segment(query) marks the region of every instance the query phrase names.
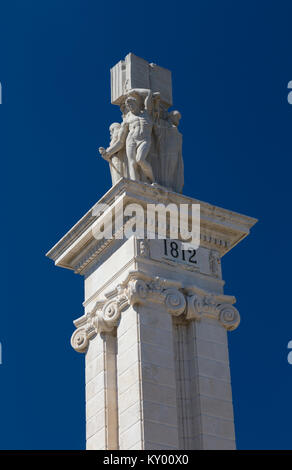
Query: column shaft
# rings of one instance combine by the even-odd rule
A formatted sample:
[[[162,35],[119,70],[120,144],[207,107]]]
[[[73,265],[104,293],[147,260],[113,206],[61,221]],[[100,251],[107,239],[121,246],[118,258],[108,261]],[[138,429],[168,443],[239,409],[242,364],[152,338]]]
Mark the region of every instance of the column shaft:
[[[90,341],[88,350],[86,354],[86,435],[87,443],[86,447],[88,450],[93,449],[101,450],[112,449],[110,450],[118,449],[118,424],[117,401],[116,366],[116,339],[115,334],[106,333],[98,335]]]
[[[192,399],[193,403],[194,429],[194,433],[193,448],[202,449],[223,449],[230,450],[235,449],[234,421],[228,352],[227,331],[215,320],[203,318],[202,320],[191,322],[190,325],[192,340],[191,377],[193,393]]]
[[[172,319],[162,306],[149,304],[145,306],[130,307],[122,316],[117,332],[118,342],[117,368],[118,372],[119,438],[121,450],[138,449],[179,449],[178,435],[174,354],[173,346]]]

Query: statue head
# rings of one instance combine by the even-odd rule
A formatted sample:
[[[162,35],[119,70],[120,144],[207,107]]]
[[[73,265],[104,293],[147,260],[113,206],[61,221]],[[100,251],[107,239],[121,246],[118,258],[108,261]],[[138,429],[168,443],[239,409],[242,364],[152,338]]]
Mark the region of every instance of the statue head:
[[[127,110],[133,112],[131,113],[137,114],[140,112],[141,106],[141,105],[137,97],[133,96],[130,95],[126,100],[125,102],[126,108]]]
[[[172,124],[177,127],[179,124],[181,117],[181,113],[179,111],[175,110],[169,113],[169,119]]]
[[[113,138],[114,133],[118,131],[120,129],[121,125],[122,124],[118,123],[114,122],[116,123],[112,123],[109,128],[111,138],[112,136]]]

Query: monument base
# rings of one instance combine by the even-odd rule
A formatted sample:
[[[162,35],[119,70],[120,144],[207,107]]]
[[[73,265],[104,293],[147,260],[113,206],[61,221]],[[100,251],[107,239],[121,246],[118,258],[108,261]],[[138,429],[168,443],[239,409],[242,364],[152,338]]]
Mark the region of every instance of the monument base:
[[[86,369],[86,421],[87,449],[153,450],[218,449],[235,449],[233,412],[228,353],[227,331],[236,328],[239,323],[239,313],[234,306],[235,298],[223,293],[220,259],[248,234],[256,220],[149,184],[121,179],[47,254],[59,266],[71,269],[85,277],[85,314],[74,322],[76,329],[70,342],[77,351],[85,353]],[[115,214],[113,224],[118,235],[128,222],[116,223],[121,205],[137,204],[143,207],[156,203],[171,204],[200,204],[201,230],[201,243],[199,249],[185,257],[179,240],[175,240],[176,250],[171,254],[171,240],[141,239],[134,235],[129,238],[96,239],[96,228],[109,220],[109,214]]]

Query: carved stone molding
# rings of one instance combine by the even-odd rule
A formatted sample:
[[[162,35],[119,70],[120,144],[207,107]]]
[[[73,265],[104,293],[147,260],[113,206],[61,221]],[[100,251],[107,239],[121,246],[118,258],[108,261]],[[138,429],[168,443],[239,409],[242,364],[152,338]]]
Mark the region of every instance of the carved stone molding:
[[[201,222],[200,235],[202,246],[217,251],[221,257],[247,236],[252,226],[256,223],[256,219],[214,206],[205,202],[173,192],[161,187],[157,187],[144,183],[122,178],[97,202],[51,250],[47,254],[57,265],[84,274],[92,262],[97,261],[106,254],[108,249],[115,244],[116,239],[101,241],[94,239],[94,228],[97,222],[102,223],[105,216],[95,208],[105,204],[113,211],[123,203],[124,207],[128,204],[133,203],[140,204],[145,209],[148,204],[200,204],[200,218]]]
[[[175,281],[164,279],[158,277],[152,278],[142,272],[130,272],[126,279],[113,290],[105,294],[105,299],[96,302],[93,309],[78,319],[73,322],[77,329],[71,337],[71,344],[74,349],[79,352],[85,352],[89,344],[90,339],[99,333],[112,331],[118,324],[122,311],[130,306],[152,304],[159,304],[165,308],[167,312],[175,317],[180,317],[190,321],[197,320],[204,318],[211,318],[217,320],[222,326],[228,330],[233,330],[239,325],[240,317],[237,309],[231,304],[235,302],[234,297],[209,293],[195,287],[187,288],[183,291],[181,284]]]
[[[143,279],[137,279],[135,280],[131,280],[128,285],[126,289],[128,300],[129,298],[129,303],[130,305],[141,304],[147,301],[147,299],[149,300],[150,289],[149,287]]]
[[[150,254],[150,247],[149,240],[145,238],[146,239],[138,239],[138,253],[141,257],[148,258],[149,258]]]
[[[203,318],[212,318],[218,320],[221,325],[228,330],[234,330],[239,325],[240,321],[240,316],[238,310],[230,303],[220,303],[217,295],[208,294],[204,296],[196,294],[187,297],[188,308],[187,309],[186,319],[191,320],[200,320]]]
[[[117,286],[117,288],[105,294],[105,299],[97,302],[92,310],[73,322],[77,329],[73,334],[71,338],[71,344],[74,349],[79,352],[85,352],[89,344],[89,340],[97,334],[104,332],[110,332],[113,328],[117,326],[122,310],[130,306],[154,303],[164,305],[167,311],[171,314],[177,316],[182,314],[186,307],[186,301],[184,295],[178,289],[180,286],[177,282],[158,278],[151,278],[145,274],[132,272],[123,283]]]
[[[229,304],[221,304],[220,306],[219,321],[226,329],[230,331],[236,329],[238,326],[240,322],[240,315],[237,309],[233,306]]]
[[[185,297],[178,289],[170,288],[171,289],[167,289],[164,291],[165,299],[165,304],[167,311],[171,314],[175,316],[179,316],[180,315],[185,311],[186,305],[186,301]]]
[[[154,303],[163,304],[168,312],[169,313],[176,316],[181,315],[184,311],[186,307],[186,301],[184,295],[177,287],[173,286],[173,282],[157,277],[147,282],[146,280],[140,279],[130,281],[127,289],[127,293],[130,305],[150,303]]]
[[[106,300],[97,302],[92,310],[73,322],[77,329],[73,334],[71,338],[71,344],[74,349],[79,352],[86,352],[90,339],[99,333],[106,332],[110,332],[118,323],[122,310],[128,306],[128,300],[126,296],[119,292],[117,296],[113,299]]]
[[[209,261],[210,271],[215,277],[219,277],[220,263],[220,257],[219,253],[214,250],[210,250],[209,257]]]
[[[80,327],[72,334],[71,339],[71,345],[76,351],[81,352],[85,352],[87,348],[89,343],[90,335],[87,327],[83,328]],[[92,336],[94,336],[95,335],[95,331],[94,331]]]

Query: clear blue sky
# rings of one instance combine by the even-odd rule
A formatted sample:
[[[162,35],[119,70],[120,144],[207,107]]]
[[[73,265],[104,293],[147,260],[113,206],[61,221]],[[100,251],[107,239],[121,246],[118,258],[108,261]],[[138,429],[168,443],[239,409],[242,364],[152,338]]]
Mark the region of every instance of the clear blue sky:
[[[235,295],[242,320],[240,327],[229,336],[237,445],[239,449],[292,449],[292,366],[287,363],[287,343],[292,339],[291,288],[291,138],[292,106],[287,103],[287,83],[292,80],[291,37],[292,4],[288,1],[233,0],[159,1],[119,1],[99,2],[92,0],[2,0],[0,6],[0,79],[3,89],[3,103],[0,107],[1,203],[1,288],[0,339],[3,351],[3,363],[0,367],[0,449],[83,449],[85,440],[84,401],[84,358],[70,347],[70,337],[74,329],[72,321],[82,314],[83,278],[55,266],[44,255],[104,193],[111,185],[107,164],[97,156],[97,147],[107,145],[109,123],[120,119],[119,109],[110,104],[109,68],[131,51],[142,57],[172,70],[174,106],[182,112],[181,130],[184,136],[185,194],[260,219],[250,236],[223,258],[223,274],[226,281],[225,293]]]

